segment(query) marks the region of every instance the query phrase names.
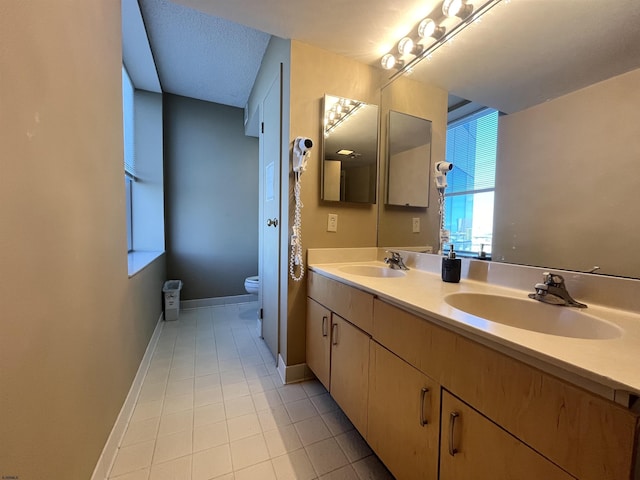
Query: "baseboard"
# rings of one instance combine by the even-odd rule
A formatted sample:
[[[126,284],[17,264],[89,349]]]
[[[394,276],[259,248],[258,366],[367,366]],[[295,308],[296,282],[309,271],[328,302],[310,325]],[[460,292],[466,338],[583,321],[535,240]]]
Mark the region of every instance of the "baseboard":
[[[180,307],[183,309],[196,308],[200,308],[212,306],[226,305],[258,301],[258,296],[253,294],[244,294],[240,295],[221,297],[216,297],[201,299],[185,300],[180,302]]]
[[[134,410],[144,379],[149,367],[153,353],[155,349],[162,330],[163,322],[163,315],[161,314],[155,328],[137,372],[121,410],[109,436],[94,470],[91,480],[106,480],[109,474],[116,456],[119,446],[124,436],[127,427]]]
[[[288,366],[285,363],[283,358],[279,353],[278,358],[277,370],[281,379],[284,384],[295,383],[316,378],[305,363]]]

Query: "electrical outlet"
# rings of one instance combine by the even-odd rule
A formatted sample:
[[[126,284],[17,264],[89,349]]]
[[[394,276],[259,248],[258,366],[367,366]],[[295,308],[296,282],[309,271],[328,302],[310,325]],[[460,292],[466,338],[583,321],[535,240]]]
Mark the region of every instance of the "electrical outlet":
[[[412,229],[413,233],[419,233],[420,231],[420,218],[418,217],[414,217],[412,220]]]
[[[328,214],[328,218],[327,231],[332,232],[337,232],[338,220],[338,215],[336,214]]]

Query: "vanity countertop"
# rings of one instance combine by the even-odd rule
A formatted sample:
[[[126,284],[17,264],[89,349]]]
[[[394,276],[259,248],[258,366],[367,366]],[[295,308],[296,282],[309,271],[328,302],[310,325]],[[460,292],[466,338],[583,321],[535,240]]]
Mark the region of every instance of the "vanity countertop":
[[[630,311],[611,308],[591,303],[584,313],[603,319],[621,328],[623,332],[620,337],[611,339],[592,339],[572,338],[535,332],[489,321],[451,307],[444,299],[447,295],[460,292],[488,294],[527,299],[527,294],[531,292],[463,278],[460,283],[446,283],[441,280],[439,273],[412,268],[404,276],[389,278],[371,277],[347,273],[340,269],[347,265],[368,265],[389,268],[382,262],[376,261],[337,263],[313,263],[309,265],[310,270],[327,277],[368,292],[387,302],[423,317],[428,317],[437,323],[475,340],[495,348],[553,374],[558,375],[605,397],[623,403],[628,402],[628,394],[640,395],[640,314]],[[549,309],[558,308],[572,308],[547,305]]]

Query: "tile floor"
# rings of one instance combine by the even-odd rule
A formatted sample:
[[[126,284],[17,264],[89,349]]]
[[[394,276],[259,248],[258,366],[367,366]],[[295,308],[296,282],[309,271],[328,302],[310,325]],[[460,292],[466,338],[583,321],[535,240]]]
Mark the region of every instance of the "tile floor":
[[[276,370],[273,357],[257,333],[256,302],[180,311],[179,321],[165,322],[133,414],[111,469],[109,480],[232,480],[393,479],[319,382],[313,381],[283,386]]]

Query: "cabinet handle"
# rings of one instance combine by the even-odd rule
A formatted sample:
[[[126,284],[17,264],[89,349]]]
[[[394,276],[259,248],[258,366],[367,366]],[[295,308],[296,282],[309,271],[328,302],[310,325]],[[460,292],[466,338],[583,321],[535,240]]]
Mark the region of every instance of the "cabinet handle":
[[[424,417],[425,399],[426,395],[429,391],[429,389],[425,387],[424,386],[421,390],[420,407],[420,425],[424,427],[424,426],[428,424],[428,420]]]
[[[449,445],[448,447],[450,456],[454,456],[458,451],[454,446],[454,431],[456,418],[459,417],[459,413],[454,411],[450,413]]]
[[[325,337],[328,335],[326,323],[328,319],[328,317],[327,316],[323,316],[322,321],[322,336]]]
[[[338,344],[337,337],[337,330],[338,325],[335,323],[333,323],[332,326],[331,330],[332,342],[333,345],[337,345]]]

